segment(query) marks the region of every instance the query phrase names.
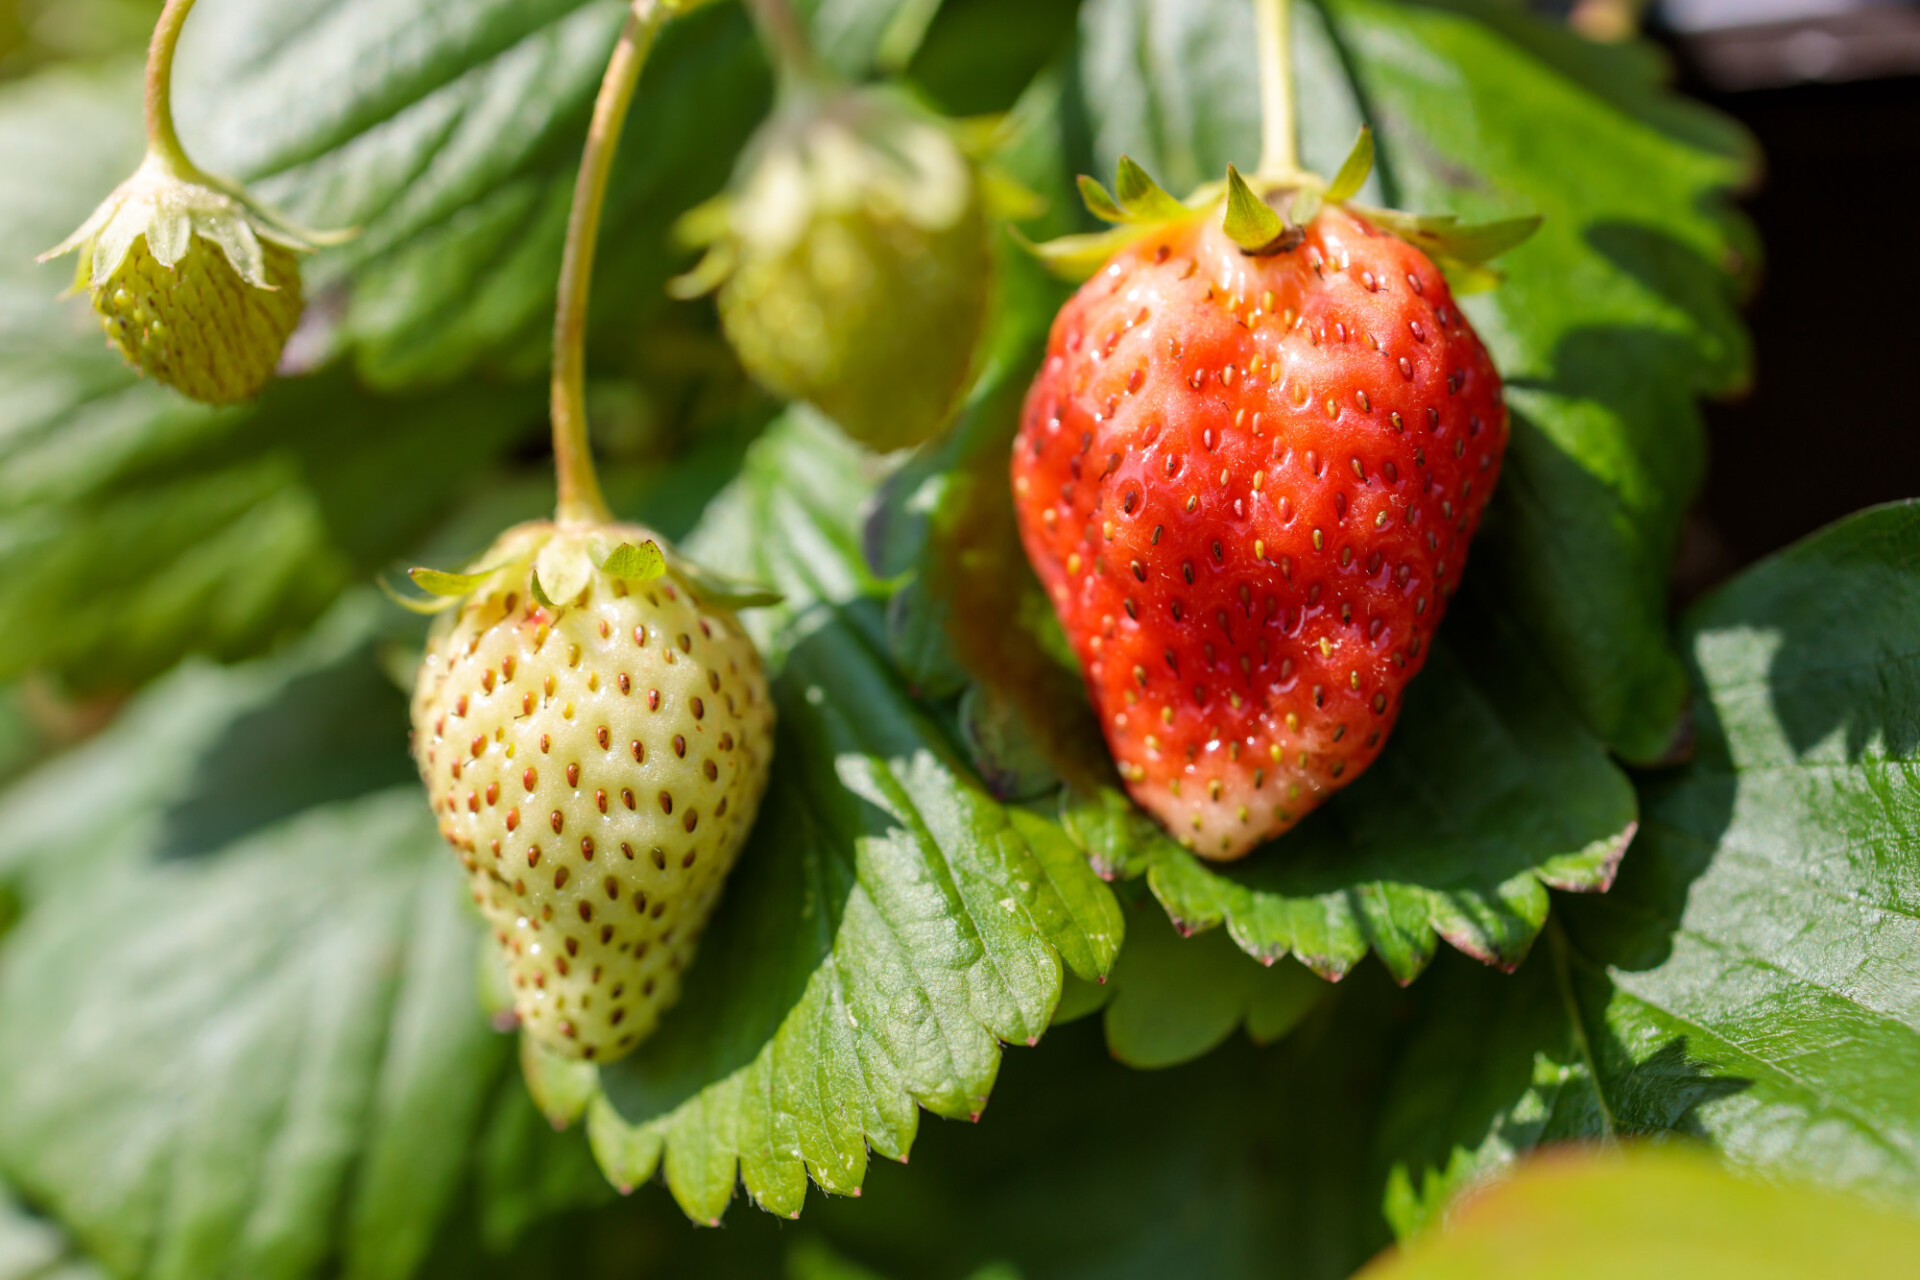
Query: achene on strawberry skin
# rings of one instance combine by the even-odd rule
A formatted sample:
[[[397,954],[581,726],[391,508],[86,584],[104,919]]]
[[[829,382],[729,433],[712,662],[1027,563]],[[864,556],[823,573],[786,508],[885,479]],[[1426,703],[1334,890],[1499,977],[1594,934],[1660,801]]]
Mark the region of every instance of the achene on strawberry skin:
[[[1394,725],[1407,683],[1420,671],[1499,473],[1509,430],[1498,374],[1433,260],[1362,213],[1324,201],[1303,225],[1250,252],[1223,227],[1217,204],[1158,224],[1117,253],[1059,312],[1013,448],[1012,480],[1023,543],[1078,655],[1113,757],[1132,797],[1197,854],[1234,859],[1287,829],[1373,763]]]

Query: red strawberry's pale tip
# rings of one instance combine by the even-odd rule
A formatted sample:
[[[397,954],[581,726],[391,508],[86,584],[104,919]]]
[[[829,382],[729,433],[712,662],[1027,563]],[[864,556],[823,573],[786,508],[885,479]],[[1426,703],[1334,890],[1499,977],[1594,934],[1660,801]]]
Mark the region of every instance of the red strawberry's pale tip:
[[[1166,224],[1125,248],[1061,310],[1025,407],[1011,462],[1015,507],[1025,548],[1076,651],[1111,752],[1129,794],[1201,858],[1236,858],[1285,831],[1368,768],[1391,732],[1408,681],[1420,671],[1500,468],[1509,429],[1498,376],[1435,266],[1418,250],[1337,206],[1325,206],[1291,248],[1250,256],[1209,217]]]

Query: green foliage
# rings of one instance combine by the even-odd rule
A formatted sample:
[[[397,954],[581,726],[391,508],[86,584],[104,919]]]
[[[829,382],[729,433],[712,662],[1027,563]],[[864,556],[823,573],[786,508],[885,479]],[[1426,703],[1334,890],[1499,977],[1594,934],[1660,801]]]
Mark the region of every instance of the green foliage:
[[[178,69],[186,145],[308,222],[361,230],[308,265],[312,309],[288,377],[250,408],[208,413],[131,382],[54,269],[27,266],[134,163],[138,87],[127,65],[50,72],[0,88],[0,476],[0,662],[9,764],[39,749],[13,710],[22,678],[137,693],[109,729],[0,792],[0,1251],[0,1277],[845,1275],[1342,1275],[1541,1142],[1647,1133],[1706,1141],[1743,1166],[1920,1205],[1920,1023],[1913,625],[1920,519],[1909,506],[1864,514],[1744,576],[1667,633],[1665,573],[1703,462],[1692,397],[1741,384],[1747,355],[1733,307],[1754,252],[1723,199],[1750,161],[1727,125],[1666,95],[1644,50],[1588,46],[1491,1],[1320,0],[1295,6],[1306,159],[1328,174],[1370,122],[1375,164],[1356,198],[1469,221],[1545,215],[1469,309],[1508,377],[1515,445],[1469,580],[1379,765],[1284,841],[1226,869],[1187,856],[1124,804],[1011,530],[1004,451],[1061,286],[1008,253],[977,387],[953,433],[903,463],[877,463],[809,414],[766,420],[700,307],[667,302],[672,220],[721,187],[771,95],[767,67],[735,5],[676,19],[642,84],[615,177],[594,297],[595,426],[603,449],[649,465],[608,492],[730,581],[775,669],[782,727],[770,795],[675,1011],[638,1055],[600,1071],[521,1071],[477,999],[478,931],[406,761],[404,698],[381,673],[409,666],[414,624],[350,587],[402,562],[454,565],[549,497],[537,450],[553,279],[587,104],[620,13],[618,0],[201,0]],[[930,99],[956,112],[1009,111],[995,163],[1050,202],[1025,233],[1081,231],[1072,178],[1134,155],[1107,212],[1162,206],[1143,170],[1182,192],[1258,155],[1250,13],[1241,0],[893,3],[825,0],[809,11],[829,60],[845,72],[903,62]],[[810,1179],[824,1188],[803,1231],[748,1213],[707,1234],[739,1186],[775,1213],[798,1213]],[[1696,751],[1684,769],[1628,776],[1676,742],[1691,686]]]
[[[1920,608],[1920,508],[1910,504],[1876,509],[1834,526],[1741,577],[1689,613],[1685,635],[1697,691],[1695,759],[1647,788],[1647,824],[1607,897],[1569,905],[1565,935],[1509,985],[1461,973],[1434,992],[1386,1112],[1384,1150],[1394,1165],[1389,1207],[1402,1230],[1420,1225],[1459,1183],[1486,1175],[1532,1144],[1568,1138],[1677,1133],[1709,1139],[1737,1163],[1853,1189],[1920,1209],[1920,961],[1914,917],[1920,898],[1920,794],[1913,783],[1920,752],[1920,675],[1910,650],[1911,620]]]
[[[264,6],[245,0],[203,0],[182,44],[177,111],[183,142],[207,169],[239,178],[310,226],[357,226],[360,235],[310,267],[311,292],[339,289],[339,317],[322,344],[329,353],[350,353],[363,377],[387,389],[441,383],[476,370],[524,376],[544,372],[561,243],[588,109],[625,6],[615,0],[486,0],[449,6],[429,0],[396,0],[366,9],[332,0],[304,0]],[[667,230],[679,214],[719,188],[770,94],[767,72],[738,6],[713,5],[671,25],[642,79],[609,192],[594,318],[597,343],[630,340],[640,321],[665,309],[664,281],[677,269]]]
[[[1129,916],[1126,946],[1109,982],[1097,990],[1104,1009],[1104,1026],[1109,1049],[1117,1060],[1138,1068],[1164,1067],[1194,1059],[1212,1050],[1243,1024],[1254,1044],[1270,1044],[1293,1029],[1329,991],[1326,984],[1289,959],[1267,967],[1250,961],[1222,932],[1210,932],[1190,940],[1183,938],[1150,902]]]
[[[476,1015],[472,960],[477,933],[393,731],[404,699],[375,669],[368,642],[380,605],[358,596],[287,660],[224,672],[189,666],[155,687],[107,734],[7,799],[0,867],[58,853],[60,866],[33,864],[28,918],[9,939],[0,980],[0,1167],[115,1275],[300,1277],[332,1259],[353,1276],[410,1276],[490,1143],[517,1141],[512,1173],[486,1210],[496,1218],[538,1194],[542,1162],[571,1181],[571,1201],[593,1186],[592,1172],[572,1145],[511,1137],[516,1110],[530,1115],[503,1044]],[[72,831],[72,813],[89,813],[89,831]]]
[[[904,1159],[916,1135],[918,1106],[952,1117],[980,1111],[999,1065],[999,1042],[1034,1043],[1049,1025],[1065,966],[1085,981],[1105,978],[1121,943],[1119,908],[1057,826],[1038,814],[998,804],[966,768],[940,728],[912,703],[881,657],[878,613],[850,518],[861,506],[855,451],[818,420],[796,414],[775,425],[749,455],[736,486],[717,502],[690,545],[712,564],[774,584],[786,602],[754,619],[774,663],[781,725],[771,792],[678,1007],[637,1053],[600,1071],[607,1105],[591,1114],[597,1152],[618,1184],[635,1185],[662,1165],[668,1186],[693,1218],[717,1221],[740,1181],[765,1209],[796,1215],[810,1174],[827,1191],[853,1192],[863,1183],[868,1149]]]

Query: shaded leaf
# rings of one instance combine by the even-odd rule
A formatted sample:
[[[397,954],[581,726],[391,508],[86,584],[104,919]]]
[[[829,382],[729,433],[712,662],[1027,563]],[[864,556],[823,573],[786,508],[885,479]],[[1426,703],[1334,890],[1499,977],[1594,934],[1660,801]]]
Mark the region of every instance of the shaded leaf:
[[[67,273],[10,256],[0,264],[0,567],[0,612],[35,624],[0,627],[0,677],[38,667],[83,688],[130,686],[193,652],[239,658],[310,623],[349,581],[386,564],[538,413],[539,395],[472,386],[425,395],[376,400],[338,374],[281,382],[248,409],[209,411],[134,377],[107,347],[84,299],[57,300]],[[10,159],[0,184],[0,223],[24,244],[57,236],[139,153],[137,77],[124,69],[48,75],[0,88],[0,152]]]
[[[405,700],[374,671],[365,638],[381,606],[362,599],[289,659],[222,672],[190,667],[152,689],[108,733],[9,792],[0,874],[27,887],[32,909],[0,955],[0,1169],[115,1274],[206,1276],[411,1275],[441,1223],[468,1196],[469,1174],[508,1064],[507,1042],[489,1032],[474,1006],[475,923],[459,901],[458,872],[435,832],[400,742]],[[89,832],[48,820],[91,800]],[[552,1162],[535,1148],[518,1161],[524,1178]],[[575,1178],[572,1199],[593,1192]]]
[[[1110,1051],[1121,1063],[1142,1068],[1167,1067],[1209,1053],[1243,1024],[1252,1042],[1267,1045],[1293,1029],[1328,991],[1325,984],[1289,959],[1267,967],[1251,960],[1218,931],[1183,939],[1152,903],[1128,916],[1128,943],[1106,987],[1104,1026]]]
[[[1381,1150],[1392,1167],[1388,1209],[1402,1230],[1420,1225],[1459,1182],[1488,1176],[1533,1143],[1564,1137],[1677,1132],[1711,1141],[1736,1164],[1920,1207],[1920,793],[1920,670],[1911,651],[1912,619],[1920,605],[1920,507],[1908,503],[1858,514],[1745,573],[1689,613],[1685,636],[1695,676],[1698,740],[1692,764],[1648,785],[1645,826],[1607,897],[1567,904],[1565,938],[1528,964],[1517,984],[1453,983],[1438,989],[1390,1101]]]
[[[186,147],[209,169],[241,179],[309,225],[360,227],[356,241],[313,259],[307,274],[311,293],[339,290],[345,309],[328,337],[329,350],[351,352],[361,374],[383,387],[442,382],[479,366],[527,376],[545,370],[562,239],[584,124],[625,5],[614,0],[481,0],[451,8],[420,0],[370,5],[352,0],[301,0],[263,8],[246,0],[205,0],[186,30],[176,74],[177,113]],[[609,191],[598,262],[593,331],[601,338],[665,307],[664,282],[680,268],[666,232],[681,213],[723,185],[733,157],[767,107],[767,67],[737,6],[711,5],[669,23],[643,75]]]
[[[1118,906],[1061,831],[1043,816],[1001,806],[967,769],[937,726],[911,704],[883,659],[881,622],[850,518],[862,506],[859,456],[818,419],[794,413],[770,431],[688,545],[702,559],[776,583],[785,603],[752,617],[778,667],[779,737],[769,795],[678,1005],[635,1055],[600,1069],[604,1100],[589,1112],[595,1148],[616,1184],[635,1185],[659,1167],[680,1205],[697,1220],[718,1220],[739,1181],[764,1209],[797,1215],[810,1177],[828,1191],[855,1192],[865,1180],[868,1150],[903,1159],[915,1140],[920,1106],[949,1117],[978,1113],[999,1067],[1000,1042],[1032,1043],[1047,1029],[1066,968],[1089,980],[1106,974],[1119,948]]]

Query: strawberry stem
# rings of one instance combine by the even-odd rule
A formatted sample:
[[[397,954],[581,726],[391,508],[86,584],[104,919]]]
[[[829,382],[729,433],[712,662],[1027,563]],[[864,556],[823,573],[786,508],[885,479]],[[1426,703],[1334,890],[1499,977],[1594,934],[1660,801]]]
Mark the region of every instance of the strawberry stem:
[[[195,0],[167,0],[152,34],[146,69],[145,92],[145,117],[149,153],[162,159],[180,176],[191,177],[199,173],[186,156],[176,131],[171,112],[171,75],[176,48],[183,26]]]
[[[1268,179],[1289,179],[1299,174],[1292,67],[1289,0],[1254,0],[1262,111],[1262,151],[1258,176]]]
[[[611,166],[641,69],[669,12],[659,0],[633,0],[598,90],[574,191],[557,292],[550,408],[558,492],[557,519],[562,523],[604,522],[611,518],[597,478],[588,437],[584,392],[585,365],[584,346],[589,292],[596,242]]]

